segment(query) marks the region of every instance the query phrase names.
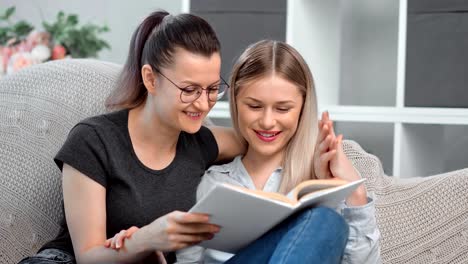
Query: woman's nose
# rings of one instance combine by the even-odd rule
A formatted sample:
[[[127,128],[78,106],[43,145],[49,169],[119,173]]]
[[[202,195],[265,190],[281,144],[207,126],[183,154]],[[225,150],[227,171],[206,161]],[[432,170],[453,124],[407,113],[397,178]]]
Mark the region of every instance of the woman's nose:
[[[268,130],[273,129],[276,123],[276,121],[273,114],[271,110],[267,109],[268,110],[264,111],[260,119],[260,125],[262,129]]]
[[[212,104],[209,100],[207,92],[203,91],[202,92],[199,98],[196,99],[193,103],[200,111],[207,112],[210,110],[210,105]]]

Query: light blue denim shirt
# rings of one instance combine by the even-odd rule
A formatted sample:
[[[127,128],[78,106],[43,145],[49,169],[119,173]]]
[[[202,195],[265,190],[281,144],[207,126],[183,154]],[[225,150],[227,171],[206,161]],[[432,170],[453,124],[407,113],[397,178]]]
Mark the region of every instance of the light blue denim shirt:
[[[348,240],[341,263],[346,264],[368,264],[381,263],[379,242],[380,234],[376,224],[374,203],[373,199],[369,197],[366,205],[354,207],[348,207],[344,201],[336,210],[342,215],[349,225],[349,236]],[[206,171],[198,188],[197,193],[197,200],[200,200],[210,190],[213,185],[221,183],[227,183],[251,189],[257,189],[241,160],[241,156],[237,156],[231,163],[217,166],[212,166]],[[232,254],[215,250],[203,248],[199,246],[193,246],[188,248],[177,251],[177,263],[195,263],[216,264],[223,263],[233,256]],[[278,167],[272,174],[264,185],[263,191],[272,192],[278,192],[280,185],[282,174],[282,168]]]

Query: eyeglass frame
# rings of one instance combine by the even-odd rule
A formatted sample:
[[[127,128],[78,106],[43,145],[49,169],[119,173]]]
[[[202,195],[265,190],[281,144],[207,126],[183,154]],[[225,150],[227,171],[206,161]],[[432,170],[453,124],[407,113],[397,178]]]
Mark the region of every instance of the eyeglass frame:
[[[211,100],[209,94],[210,88],[215,85],[208,86],[207,88],[204,88],[198,85],[189,85],[185,87],[180,87],[174,82],[157,69],[155,69],[155,73],[156,72],[162,76],[171,83],[182,92],[180,94],[180,99],[182,103],[192,103],[199,99],[203,92],[205,90],[207,94],[207,98],[209,102],[216,102],[222,98],[227,90],[228,89],[230,88],[229,84],[220,76],[220,80],[225,83],[216,84],[219,85],[221,84],[226,85],[226,89],[220,96],[219,93],[215,101]],[[202,90],[195,99],[189,102],[185,102],[182,98],[183,93],[186,92],[187,87],[197,87]]]

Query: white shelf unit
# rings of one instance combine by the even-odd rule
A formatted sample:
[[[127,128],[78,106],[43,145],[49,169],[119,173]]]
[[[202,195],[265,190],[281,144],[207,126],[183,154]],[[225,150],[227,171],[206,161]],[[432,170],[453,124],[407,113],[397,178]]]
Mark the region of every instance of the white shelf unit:
[[[431,175],[468,166],[468,162],[465,158],[468,147],[468,109],[405,107],[404,103],[405,85],[405,69],[407,14],[407,0],[287,0],[287,42],[296,47],[305,58],[314,76],[320,111],[328,110],[332,119],[336,121],[338,130],[343,127],[342,133],[347,137],[347,132],[356,135],[358,143],[382,160],[387,173],[396,177],[410,177]],[[209,116],[216,118],[229,118],[229,110],[227,102],[219,102]]]
[[[332,119],[339,123],[362,123],[373,124],[377,127],[384,123],[393,123],[393,137],[382,138],[384,148],[393,148],[391,175],[399,177],[425,176],[468,166],[468,162],[460,158],[465,153],[463,149],[468,145],[464,135],[468,130],[468,109],[442,108],[425,108],[405,107],[404,103],[406,64],[407,0],[334,0],[330,1],[314,0],[288,0],[287,41],[298,49],[305,57],[314,75],[318,97],[320,110],[329,110]],[[361,136],[361,145],[366,146],[365,137],[374,137],[372,127],[366,127],[367,136]]]

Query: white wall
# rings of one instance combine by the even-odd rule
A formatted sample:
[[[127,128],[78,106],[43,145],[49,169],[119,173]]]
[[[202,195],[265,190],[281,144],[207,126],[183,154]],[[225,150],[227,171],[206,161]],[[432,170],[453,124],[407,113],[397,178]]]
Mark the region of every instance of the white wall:
[[[174,14],[182,12],[182,0],[150,0],[140,1],[118,0],[81,0],[77,1],[45,0],[1,0],[0,6],[0,10],[4,10],[8,7],[12,6],[16,6],[16,11],[13,19],[25,19],[34,25],[38,29],[43,27],[41,25],[43,20],[50,22],[55,21],[56,14],[61,10],[67,14],[74,13],[79,15],[80,25],[89,22],[95,23],[99,25],[107,24],[111,31],[101,36],[111,45],[111,50],[104,50],[99,54],[99,58],[103,60],[119,63],[124,63],[128,52],[129,43],[133,32],[144,17],[156,9],[160,8]]]

